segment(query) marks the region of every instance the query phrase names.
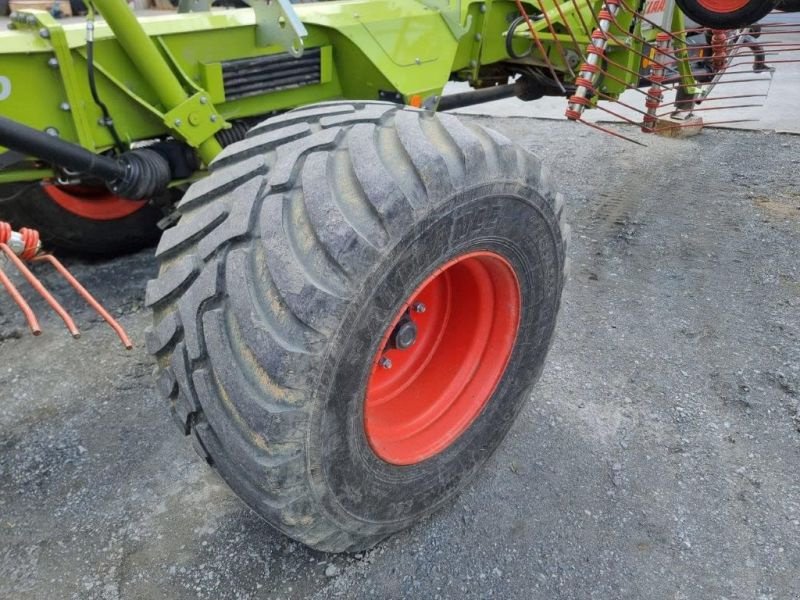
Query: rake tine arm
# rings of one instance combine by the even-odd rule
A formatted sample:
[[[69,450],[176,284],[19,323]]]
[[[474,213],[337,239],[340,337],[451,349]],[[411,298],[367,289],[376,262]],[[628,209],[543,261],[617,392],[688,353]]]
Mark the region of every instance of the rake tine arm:
[[[37,336],[41,334],[41,329],[35,314],[29,305],[5,273],[0,268],[0,282],[23,313],[30,329],[33,335]]]
[[[73,320],[67,312],[55,298],[50,293],[7,244],[3,243],[0,246],[0,250],[5,253],[32,287],[38,292],[59,316],[65,324],[71,335],[75,338],[80,338],[80,332]]]
[[[58,259],[51,254],[44,254],[34,258],[33,261],[38,262],[49,262],[59,273],[75,290],[108,324],[115,332],[127,350],[132,349],[133,345],[122,326],[108,312],[80,283],[66,268]]]

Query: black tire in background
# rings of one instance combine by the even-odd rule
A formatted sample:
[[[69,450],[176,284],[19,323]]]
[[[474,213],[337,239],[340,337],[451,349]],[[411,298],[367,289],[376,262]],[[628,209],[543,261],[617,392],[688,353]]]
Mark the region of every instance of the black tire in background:
[[[800,12],[800,0],[775,0],[775,8],[780,11],[787,12]]]
[[[0,219],[11,223],[14,228],[26,227],[37,229],[46,248],[77,255],[100,257],[112,257],[154,246],[162,233],[156,223],[165,216],[161,208],[149,203],[129,215],[111,220],[98,220],[82,217],[62,207],[45,193],[40,182],[0,186]],[[178,200],[177,192],[169,192],[171,202]]]
[[[549,191],[541,162],[492,130],[392,104],[336,102],[310,106],[270,119],[252,129],[245,140],[229,147],[212,163],[209,175],[191,187],[179,205],[180,223],[165,232],[156,253],[161,265],[159,277],[148,284],[146,301],[155,315],[146,343],[159,362],[158,385],[183,433],[192,435],[195,448],[257,513],[286,535],[323,551],[354,551],[366,548],[434,511],[470,481],[504,438],[540,373],[552,338],[563,285],[567,229],[563,219],[563,199]],[[381,460],[366,439],[364,420],[365,388],[385,331],[409,294],[450,259],[481,250],[501,256],[518,278],[521,301],[520,324],[506,368],[480,413],[452,444],[426,459],[403,467]]]
[[[712,2],[708,0],[675,0],[681,11],[691,19],[702,26],[717,29],[734,29],[754,24],[768,14],[774,7],[774,0],[749,0],[741,6],[736,8],[737,2],[730,1],[731,9],[724,9],[718,6],[719,0]]]

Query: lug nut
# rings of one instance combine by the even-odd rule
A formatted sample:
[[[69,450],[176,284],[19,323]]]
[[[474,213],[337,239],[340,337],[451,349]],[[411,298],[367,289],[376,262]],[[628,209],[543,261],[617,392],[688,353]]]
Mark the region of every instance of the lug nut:
[[[418,313],[424,313],[426,310],[426,305],[422,303],[415,303],[413,307],[414,311]]]
[[[382,368],[387,369],[391,369],[392,367],[392,360],[387,357],[382,357],[380,360],[380,364]]]

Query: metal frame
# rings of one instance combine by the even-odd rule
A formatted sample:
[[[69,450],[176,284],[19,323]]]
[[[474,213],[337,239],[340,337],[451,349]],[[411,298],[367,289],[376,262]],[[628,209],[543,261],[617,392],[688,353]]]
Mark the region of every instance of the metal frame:
[[[12,15],[13,31],[0,32],[0,80],[9,82],[7,93],[0,95],[0,115],[98,152],[110,150],[114,142],[109,126],[92,96],[87,79],[87,37],[94,42],[94,67],[98,92],[113,118],[113,124],[126,144],[172,135],[195,149],[203,164],[208,164],[222,149],[215,136],[237,119],[260,116],[306,104],[338,98],[386,99],[434,109],[448,79],[468,80],[477,88],[495,85],[498,67],[502,76],[527,67],[550,68],[564,85],[573,81],[576,75],[570,52],[580,55],[591,39],[591,25],[604,5],[603,0],[535,0],[521,3],[504,0],[342,0],[293,5],[273,0],[270,12],[262,9],[267,0],[251,0],[256,9],[217,10],[136,17],[123,0],[93,0],[93,6],[105,19],[87,27],[80,23],[62,24],[43,11],[28,11]],[[319,79],[312,84],[270,90],[244,97],[226,98],[223,69],[234,60],[283,55],[300,56],[304,49],[319,49]],[[609,65],[600,90],[605,98],[613,98],[635,85],[648,34],[624,0],[620,6],[607,48]],[[521,47],[536,41],[537,50],[523,60],[510,57],[505,43],[509,23],[522,6],[527,13],[542,15],[529,26],[522,24],[511,35]],[[0,171],[0,183],[52,176],[51,170],[25,162]],[[674,9],[671,28],[678,33],[683,30],[682,14]],[[687,66],[682,72],[688,85],[693,82]],[[302,48],[294,41],[304,34]]]

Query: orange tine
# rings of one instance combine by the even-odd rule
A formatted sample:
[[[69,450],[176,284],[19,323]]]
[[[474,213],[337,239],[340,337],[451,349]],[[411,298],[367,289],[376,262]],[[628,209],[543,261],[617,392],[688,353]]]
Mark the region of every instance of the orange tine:
[[[547,58],[547,54],[534,28],[529,16],[520,0],[514,0],[517,8],[521,16],[523,17],[535,44],[546,62],[546,65],[552,76],[554,81],[559,87],[562,92],[566,91],[557,74],[551,62]]]
[[[71,335],[75,338],[79,338],[81,333],[70,316],[66,311],[46,289],[8,245],[1,243],[0,248],[10,259],[32,287],[40,294],[60,317],[64,322]]]
[[[768,94],[740,94],[738,95],[718,96],[714,96],[713,98],[704,100],[704,102],[727,100],[735,99],[756,98],[765,98]],[[661,106],[670,106],[675,105],[678,101],[668,102],[661,103]],[[764,104],[763,103],[758,105],[760,106]]]
[[[41,334],[41,329],[34,312],[5,273],[0,268],[0,282],[5,288],[11,297],[19,307],[23,313],[30,329],[33,335],[37,336]]]
[[[751,108],[759,108],[765,106],[762,104],[742,104],[740,105],[732,105],[709,107],[701,107],[697,108],[695,107],[691,109],[691,113],[704,112],[708,112],[716,110]],[[663,118],[670,115],[675,111],[667,111],[655,115],[659,118]]]
[[[133,346],[131,341],[122,327],[106,310],[80,283],[66,268],[57,258],[50,254],[44,254],[34,258],[33,261],[38,262],[44,261],[49,262],[76,291],[108,324],[116,333],[122,342],[126,349],[130,350]]]
[[[734,119],[732,120],[710,121],[704,121],[703,125],[704,127],[727,124],[755,122],[759,119]],[[655,131],[664,131],[674,129],[686,128],[696,126],[695,124],[689,123],[684,123],[680,124],[675,124],[657,127]]]
[[[546,22],[548,30],[553,36],[553,40],[555,44],[556,50],[562,58],[562,59],[570,74],[575,78],[575,74],[569,64],[567,58],[566,53],[558,38],[557,34],[553,26],[552,21],[547,13],[542,0],[536,0],[539,9]],[[557,6],[559,0],[555,1]],[[577,51],[580,55],[580,50]]]
[[[597,124],[580,118],[577,122],[611,135],[613,136],[640,146],[647,147],[647,145],[636,140],[632,138],[628,137]]]
[[[567,26],[566,29],[575,47],[575,51],[579,56],[581,60],[585,60],[584,52],[583,54],[581,46],[573,33],[572,28]],[[561,8],[560,1],[562,0],[556,0],[556,2],[554,3],[562,22],[566,24],[566,18],[564,13]]]

